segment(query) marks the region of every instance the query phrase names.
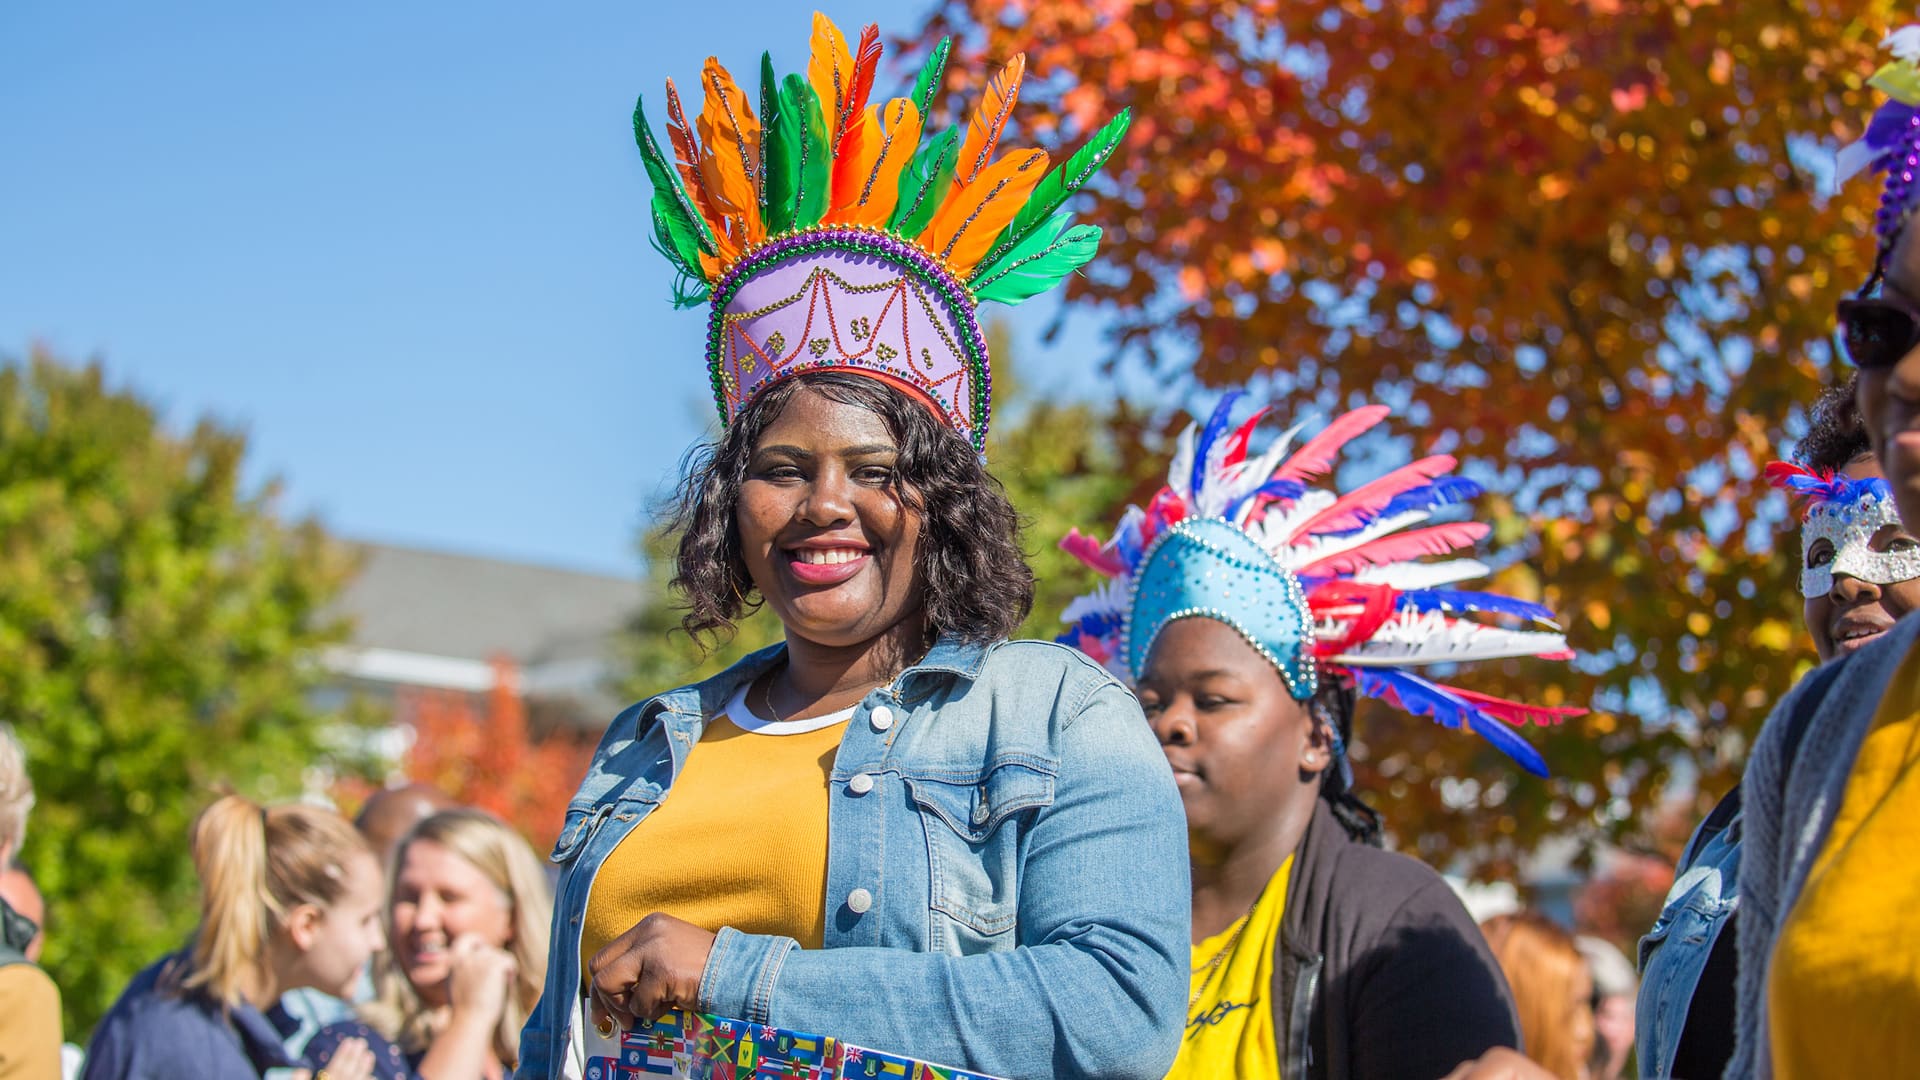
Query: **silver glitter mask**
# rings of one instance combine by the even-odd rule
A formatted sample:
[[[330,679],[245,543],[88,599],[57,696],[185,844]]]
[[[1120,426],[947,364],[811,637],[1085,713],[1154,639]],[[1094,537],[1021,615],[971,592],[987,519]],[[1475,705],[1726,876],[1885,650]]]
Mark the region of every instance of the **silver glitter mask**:
[[[1829,594],[1836,575],[1846,575],[1861,581],[1883,586],[1920,578],[1920,546],[1898,551],[1873,551],[1871,539],[1887,525],[1901,526],[1897,511],[1889,492],[1868,488],[1858,499],[1844,503],[1829,502],[1815,506],[1808,514],[1801,528],[1803,560],[1801,591],[1806,599]],[[1817,542],[1824,539],[1832,545],[1832,558],[1818,566],[1807,565],[1807,557]]]

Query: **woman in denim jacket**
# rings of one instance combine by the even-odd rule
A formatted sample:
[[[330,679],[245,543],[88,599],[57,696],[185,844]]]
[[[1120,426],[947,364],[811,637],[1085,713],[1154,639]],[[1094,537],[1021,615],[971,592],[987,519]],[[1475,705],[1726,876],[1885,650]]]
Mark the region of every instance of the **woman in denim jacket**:
[[[1081,654],[1052,643],[1004,640],[1030,606],[1033,579],[1016,545],[1015,514],[971,447],[922,404],[876,379],[844,372],[808,373],[773,384],[742,411],[686,483],[678,568],[692,632],[718,628],[747,610],[750,593],[782,619],[787,638],[703,683],[665,692],[622,713],[604,736],[551,857],[561,868],[546,989],[522,1036],[520,1077],[571,1075],[622,1029],[676,1006],[820,1034],[967,1069],[1006,1076],[1160,1077],[1178,1044],[1187,929],[1185,834],[1173,781],[1132,694]],[[724,769],[740,750],[774,759],[784,740],[827,737],[826,755],[780,775],[702,772],[702,758]]]
[[[1657,922],[1638,945],[1642,980],[1636,1007],[1636,1055],[1642,1077],[1719,1077],[1734,1050],[1736,935],[1731,932],[1739,906],[1738,873],[1742,850],[1741,789],[1736,785],[1709,814],[1688,843]],[[1920,578],[1878,585],[1853,574],[1811,519],[1803,534],[1803,566],[1818,583],[1803,582],[1805,623],[1821,663],[1852,653],[1881,637],[1899,618],[1920,607]],[[1793,455],[1803,469],[1815,475],[1839,474],[1856,481],[1882,477],[1856,405],[1853,383],[1824,393],[1811,412],[1810,428]],[[1788,741],[1796,744],[1823,686],[1810,685],[1800,696],[1799,719],[1784,717]],[[1916,542],[1899,528],[1885,528],[1869,542],[1877,549]]]

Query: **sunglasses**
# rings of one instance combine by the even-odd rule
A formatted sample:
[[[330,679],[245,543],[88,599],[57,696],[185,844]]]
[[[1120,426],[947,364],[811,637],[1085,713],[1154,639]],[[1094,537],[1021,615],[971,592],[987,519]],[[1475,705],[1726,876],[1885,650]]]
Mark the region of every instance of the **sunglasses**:
[[[1891,367],[1920,345],[1920,309],[1898,298],[1884,295],[1872,298],[1842,300],[1838,306],[1839,340],[1847,359],[1857,368],[1874,369]]]

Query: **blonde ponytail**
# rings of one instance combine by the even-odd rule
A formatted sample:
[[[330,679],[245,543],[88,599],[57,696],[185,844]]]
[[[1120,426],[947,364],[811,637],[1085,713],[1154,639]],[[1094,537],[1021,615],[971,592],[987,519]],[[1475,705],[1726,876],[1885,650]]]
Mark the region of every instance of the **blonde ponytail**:
[[[327,809],[295,804],[265,808],[239,795],[227,795],[217,800],[197,817],[191,832],[191,853],[201,884],[201,916],[179,984],[184,989],[201,989],[230,1006],[242,1002],[249,987],[262,982],[272,936],[280,930],[289,911],[303,903],[326,905],[338,900],[346,883],[345,863],[356,853],[370,853],[365,841],[341,816]]]

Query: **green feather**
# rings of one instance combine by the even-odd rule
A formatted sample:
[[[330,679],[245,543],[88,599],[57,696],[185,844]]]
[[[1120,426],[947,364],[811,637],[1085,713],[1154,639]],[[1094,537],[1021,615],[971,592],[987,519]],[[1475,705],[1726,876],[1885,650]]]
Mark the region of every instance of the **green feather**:
[[[654,229],[654,245],[682,274],[701,277],[698,245],[692,234],[670,213],[669,205],[660,193],[655,193],[651,207]]]
[[[918,74],[910,97],[924,120],[927,116],[933,98],[940,88],[941,80],[950,49],[951,37],[943,37],[934,48]]]
[[[658,196],[667,195],[666,213],[689,231],[696,240],[700,249],[710,255],[718,255],[718,247],[710,227],[692,202],[677,172],[660,151],[643,111],[643,100],[637,97],[633,120],[635,133],[645,165],[656,194],[655,208],[661,207]]]
[[[831,161],[823,113],[817,96],[804,76],[790,73],[783,82],[775,105],[775,125],[763,138],[767,180],[767,226],[770,234],[808,227],[819,223],[828,207]]]
[[[1054,287],[1070,274],[1087,264],[1095,255],[1102,232],[1098,227],[1087,225],[1071,226],[1071,214],[1062,210],[999,260],[974,275],[969,284],[977,300],[1015,304]]]
[[[908,167],[901,172],[898,202],[888,227],[895,235],[914,239],[924,230],[945,198],[954,178],[962,131],[961,127],[954,127],[931,140],[920,143]]]
[[[779,83],[772,64],[770,53],[763,53],[761,66],[759,111],[763,142],[762,153],[762,167],[760,171],[758,192],[764,220],[769,197],[768,193],[765,143],[770,139],[774,129],[778,106]]]
[[[1027,239],[1031,233],[1048,225],[1055,214],[1068,199],[1091,179],[1112,155],[1124,139],[1130,123],[1130,109],[1125,109],[1093,135],[1081,149],[1046,175],[982,261],[982,265],[989,265]]]

